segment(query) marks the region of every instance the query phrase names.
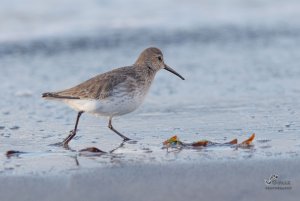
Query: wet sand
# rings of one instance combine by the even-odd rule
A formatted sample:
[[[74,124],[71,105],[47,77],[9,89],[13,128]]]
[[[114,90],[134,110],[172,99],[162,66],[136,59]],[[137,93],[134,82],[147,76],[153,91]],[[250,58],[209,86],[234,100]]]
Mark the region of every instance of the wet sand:
[[[209,162],[165,164],[148,165],[142,164],[132,164],[109,167],[85,169],[79,166],[78,169],[84,169],[78,172],[70,172],[63,174],[52,176],[48,175],[16,176],[1,176],[0,190],[1,200],[64,200],[68,201],[85,200],[127,200],[138,201],[142,199],[147,201],[162,200],[172,200],[176,201],[187,200],[248,200],[297,200],[299,197],[299,182],[300,178],[299,174],[293,174],[298,172],[300,163],[299,159],[293,160],[289,159],[277,160],[253,160],[238,161],[234,160]],[[291,185],[281,185],[282,188],[289,188],[287,189],[266,189],[270,185],[265,184],[265,179],[267,179],[273,174],[278,174],[281,181],[289,181]]]

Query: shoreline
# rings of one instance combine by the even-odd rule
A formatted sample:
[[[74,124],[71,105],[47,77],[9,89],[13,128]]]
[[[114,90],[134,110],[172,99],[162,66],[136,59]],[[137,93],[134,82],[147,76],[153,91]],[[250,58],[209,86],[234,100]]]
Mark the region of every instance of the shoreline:
[[[300,187],[300,175],[299,171],[300,161],[298,158],[290,159],[250,160],[237,160],[215,161],[192,163],[141,164],[124,164],[119,166],[95,168],[84,168],[78,171],[71,171],[66,174],[44,175],[0,175],[0,200],[70,200],[74,201],[79,200],[157,200],[171,200],[175,201],[180,200],[214,200],[222,198],[222,200],[282,200],[288,198],[291,200],[297,200],[300,195],[299,189]],[[275,185],[268,186],[265,182],[273,173],[279,176],[278,181],[290,181],[289,185],[283,186],[287,189],[280,189]]]

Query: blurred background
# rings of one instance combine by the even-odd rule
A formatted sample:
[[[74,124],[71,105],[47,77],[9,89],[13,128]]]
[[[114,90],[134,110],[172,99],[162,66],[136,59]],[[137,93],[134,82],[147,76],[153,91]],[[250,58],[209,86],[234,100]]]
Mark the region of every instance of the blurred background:
[[[154,158],[161,153],[160,146],[162,141],[174,134],[181,134],[185,140],[191,141],[203,138],[211,140],[223,140],[238,136],[245,138],[255,131],[259,139],[265,140],[253,150],[233,157],[262,157],[276,156],[293,157],[299,155],[300,146],[299,137],[297,132],[300,128],[299,104],[300,94],[300,47],[300,4],[298,0],[191,0],[184,1],[174,0],[157,1],[122,0],[23,0],[0,0],[0,82],[1,97],[0,104],[0,124],[1,152],[17,147],[22,150],[49,150],[46,145],[62,140],[73,126],[76,113],[62,104],[42,100],[40,96],[42,92],[64,89],[75,85],[97,74],[122,66],[133,64],[142,50],[150,46],[159,47],[164,53],[166,63],[175,69],[187,79],[183,81],[165,71],[159,72],[144,105],[136,112],[116,120],[115,126],[131,137],[139,140],[139,147],[152,147]],[[107,121],[84,114],[80,127],[79,140],[73,141],[73,146],[81,148],[90,144],[107,149],[120,140],[110,134],[106,127]],[[142,153],[133,145],[129,145],[120,152]],[[224,150],[200,156],[211,158],[215,154],[223,159]],[[230,150],[229,157],[233,156]]]
[[[114,67],[132,64],[143,49],[150,46],[156,46],[162,49],[168,63],[188,78],[185,84],[180,83],[178,87],[183,87],[189,85],[190,90],[184,90],[179,94],[191,95],[190,91],[195,90],[200,101],[207,96],[243,96],[252,93],[271,93],[275,96],[279,93],[292,93],[291,88],[298,91],[293,79],[298,77],[300,69],[298,68],[299,58],[298,54],[299,36],[300,3],[296,1],[264,0],[218,0],[158,1],[145,2],[136,0],[120,1],[92,0],[88,1],[74,0],[27,0],[22,2],[11,0],[1,0],[0,13],[0,64],[4,81],[12,91],[26,90],[30,88],[34,93],[59,88],[76,83],[81,80]],[[39,88],[28,83],[28,79],[32,80],[41,79],[45,81],[39,84]],[[160,76],[168,79],[166,84],[179,81],[164,73]],[[57,79],[54,84],[44,79]],[[18,84],[11,82],[13,78],[17,78]],[[203,96],[199,93],[208,93]],[[31,83],[36,86],[36,81]]]

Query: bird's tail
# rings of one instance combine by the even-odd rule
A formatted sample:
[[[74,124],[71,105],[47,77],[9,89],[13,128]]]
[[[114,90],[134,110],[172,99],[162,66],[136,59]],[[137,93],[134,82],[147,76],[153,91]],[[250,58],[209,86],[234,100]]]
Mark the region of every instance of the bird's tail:
[[[57,94],[56,96],[55,93],[47,92],[42,94],[42,98],[50,99],[53,98],[57,98]]]
[[[42,98],[51,99],[81,99],[78,97],[74,97],[70,96],[60,95],[59,93],[47,92],[42,94]]]

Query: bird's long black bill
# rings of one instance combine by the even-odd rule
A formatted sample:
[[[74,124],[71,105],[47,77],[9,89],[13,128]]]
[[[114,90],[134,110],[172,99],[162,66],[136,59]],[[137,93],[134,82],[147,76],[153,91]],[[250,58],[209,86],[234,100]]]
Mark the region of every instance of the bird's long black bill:
[[[173,69],[167,65],[165,63],[165,68],[164,69],[176,75],[182,79],[183,80],[185,80],[185,78],[184,78],[178,73]]]

